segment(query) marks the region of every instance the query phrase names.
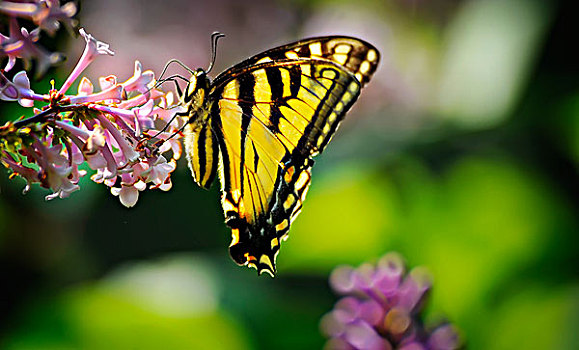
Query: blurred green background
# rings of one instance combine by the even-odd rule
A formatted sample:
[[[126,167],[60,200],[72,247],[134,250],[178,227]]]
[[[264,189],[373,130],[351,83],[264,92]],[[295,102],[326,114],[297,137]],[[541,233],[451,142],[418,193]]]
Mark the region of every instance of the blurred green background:
[[[339,264],[359,264],[395,250],[402,254],[410,267],[423,265],[433,273],[434,285],[426,316],[427,322],[445,317],[458,326],[470,349],[576,349],[579,343],[579,192],[577,171],[579,162],[579,56],[575,53],[578,13],[570,1],[497,0],[281,1],[122,1],[83,1],[78,19],[90,34],[110,44],[116,56],[98,58],[85,73],[94,82],[101,75],[116,74],[122,81],[132,75],[134,59],[158,73],[169,58],[178,58],[192,67],[207,67],[209,60],[209,34],[217,29],[228,36],[220,43],[215,73],[259,51],[307,36],[337,34],[358,36],[376,45],[382,53],[381,66],[324,154],[318,158],[308,199],[278,257],[278,276],[273,279],[236,266],[228,256],[230,233],[223,223],[217,186],[206,192],[194,186],[183,158],[173,176],[174,188],[169,192],[144,192],[135,208],[126,209],[104,187],[84,178],[81,190],[65,200],[43,201],[48,192],[37,187],[23,197],[24,180],[8,180],[6,171],[0,171],[0,299],[0,349],[317,349],[325,342],[318,329],[319,318],[331,309],[336,299],[326,283],[330,271]],[[46,45],[67,53],[69,61],[49,73],[63,81],[85,46],[63,31],[54,39],[47,38]],[[2,101],[0,112],[3,120],[18,116],[21,111]],[[49,87],[47,79],[35,84],[41,92]]]

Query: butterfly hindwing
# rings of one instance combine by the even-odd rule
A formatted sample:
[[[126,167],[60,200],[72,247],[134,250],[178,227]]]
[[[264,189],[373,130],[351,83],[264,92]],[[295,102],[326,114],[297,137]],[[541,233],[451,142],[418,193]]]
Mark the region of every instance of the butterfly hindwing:
[[[291,223],[300,212],[311,181],[311,174],[310,169],[314,162],[310,158],[302,159],[303,163],[297,160],[289,160],[279,172],[275,188],[277,189],[272,195],[270,211],[258,217],[256,224],[251,224],[247,221],[240,218],[239,213],[235,208],[241,204],[234,202],[230,192],[224,192],[223,202],[224,208],[234,208],[231,212],[225,212],[226,222],[232,229],[232,241],[230,247],[230,255],[239,265],[247,265],[257,268],[259,273],[265,271],[273,275],[276,271],[275,260],[280,248],[281,241],[286,239]]]

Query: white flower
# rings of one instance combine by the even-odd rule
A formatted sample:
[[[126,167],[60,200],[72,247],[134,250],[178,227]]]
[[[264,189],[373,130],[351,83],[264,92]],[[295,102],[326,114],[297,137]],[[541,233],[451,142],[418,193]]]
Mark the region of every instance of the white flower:
[[[112,194],[119,197],[121,204],[128,208],[133,207],[137,203],[139,195],[139,190],[134,186],[128,186],[122,185],[121,188],[113,187],[111,189]]]

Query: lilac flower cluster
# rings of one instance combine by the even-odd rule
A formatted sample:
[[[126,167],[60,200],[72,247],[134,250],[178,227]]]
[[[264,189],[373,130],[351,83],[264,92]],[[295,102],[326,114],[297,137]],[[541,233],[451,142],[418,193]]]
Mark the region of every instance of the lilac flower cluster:
[[[35,116],[8,123],[0,127],[0,162],[12,171],[12,176],[21,176],[27,181],[26,192],[34,182],[53,191],[46,199],[67,197],[78,188],[79,179],[87,173],[78,167],[85,162],[89,168],[97,172],[90,179],[110,187],[113,194],[119,197],[122,204],[128,207],[135,206],[140,192],[148,188],[157,188],[165,191],[171,188],[170,175],[176,167],[176,160],[181,156],[181,147],[178,139],[180,135],[179,131],[185,122],[184,118],[175,116],[180,109],[172,93],[165,93],[155,87],[156,83],[153,71],[143,71],[140,62],[135,62],[134,76],[123,82],[118,82],[115,76],[102,77],[99,81],[100,91],[95,92],[92,82],[85,77],[80,80],[76,95],[67,95],[68,90],[88,65],[99,55],[113,55],[108,44],[98,41],[81,29],[80,33],[87,43],[82,56],[70,75],[58,90],[53,87],[47,94],[38,94],[31,89],[29,80],[25,71],[15,74],[11,82],[3,73],[0,73],[0,99],[7,101],[18,101],[22,106],[34,108],[34,103],[44,103],[44,107],[34,110]],[[169,160],[162,154],[170,154]]]
[[[24,59],[25,69],[29,68],[31,59],[35,59],[37,63],[36,67],[37,75],[41,76],[52,65],[61,61],[63,57],[61,54],[50,52],[37,44],[42,30],[52,36],[60,27],[60,23],[64,23],[67,27],[72,28],[77,22],[72,18],[78,10],[74,2],[68,2],[61,6],[59,0],[14,0],[12,1],[0,1],[0,14],[6,15],[8,19],[8,35],[0,34],[0,58],[7,57],[8,61],[3,71],[10,71],[15,65],[17,58]],[[36,27],[30,31],[18,24],[18,17],[32,22]]]
[[[406,275],[402,259],[396,254],[391,253],[381,258],[376,265],[364,264],[356,269],[349,267],[339,267],[331,274],[330,281],[333,289],[344,297],[336,304],[334,309],[323,317],[321,323],[322,332],[330,338],[326,344],[325,349],[343,349],[386,350],[390,349],[409,350],[447,350],[461,348],[461,343],[457,331],[449,324],[441,324],[429,330],[424,328],[419,316],[425,297],[431,286],[430,280],[425,270],[415,269]]]

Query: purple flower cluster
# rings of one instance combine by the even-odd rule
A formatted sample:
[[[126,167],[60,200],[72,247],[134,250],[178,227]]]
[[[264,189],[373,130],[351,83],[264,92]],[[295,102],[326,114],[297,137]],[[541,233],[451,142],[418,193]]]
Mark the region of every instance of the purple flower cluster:
[[[52,53],[37,44],[42,30],[52,36],[60,27],[60,23],[64,23],[67,27],[72,28],[76,22],[72,17],[76,14],[77,10],[75,3],[69,2],[61,6],[59,0],[14,0],[12,1],[0,1],[0,13],[8,16],[9,26],[8,36],[0,33],[0,58],[7,57],[8,61],[3,70],[9,71],[14,67],[17,58],[23,59],[27,70],[30,65],[30,60],[35,59],[37,63],[37,75],[41,76],[50,66],[62,60],[63,56],[57,53]],[[32,22],[36,27],[30,31],[20,26],[18,22],[18,17]]]
[[[123,82],[118,82],[116,77],[112,75],[99,79],[100,91],[95,92],[92,82],[85,77],[80,80],[76,94],[72,95],[66,93],[88,65],[99,55],[113,55],[108,44],[98,41],[81,29],[80,33],[87,43],[82,56],[70,75],[58,90],[53,87],[47,94],[38,94],[32,90],[26,72],[16,73],[11,82],[1,71],[0,76],[0,99],[7,101],[18,101],[22,106],[34,108],[34,103],[43,103],[44,107],[34,110],[35,115],[30,118],[7,123],[0,127],[0,162],[12,171],[12,176],[21,176],[27,181],[26,192],[33,182],[53,191],[46,199],[69,197],[70,193],[79,189],[78,182],[87,172],[78,168],[83,163],[96,172],[90,179],[110,187],[113,194],[119,197],[122,204],[128,207],[135,206],[140,192],[149,187],[167,191],[171,188],[170,175],[176,167],[176,160],[181,156],[181,147],[178,139],[181,135],[179,131],[185,122],[184,118],[174,116],[181,109],[171,92],[165,93],[157,88],[153,71],[143,71],[140,62],[135,62],[134,76]],[[169,160],[162,154],[169,154]]]
[[[431,329],[425,329],[420,319],[420,313],[425,297],[431,286],[430,278],[424,270],[415,269],[406,275],[403,261],[397,254],[391,253],[380,259],[376,265],[364,264],[356,269],[347,266],[336,268],[330,278],[331,287],[338,293],[345,296],[335,306],[333,310],[322,318],[321,325],[322,332],[330,338],[326,344],[325,349],[343,349],[386,350],[390,349],[409,350],[447,350],[460,348],[462,344],[454,327],[445,323]]]

